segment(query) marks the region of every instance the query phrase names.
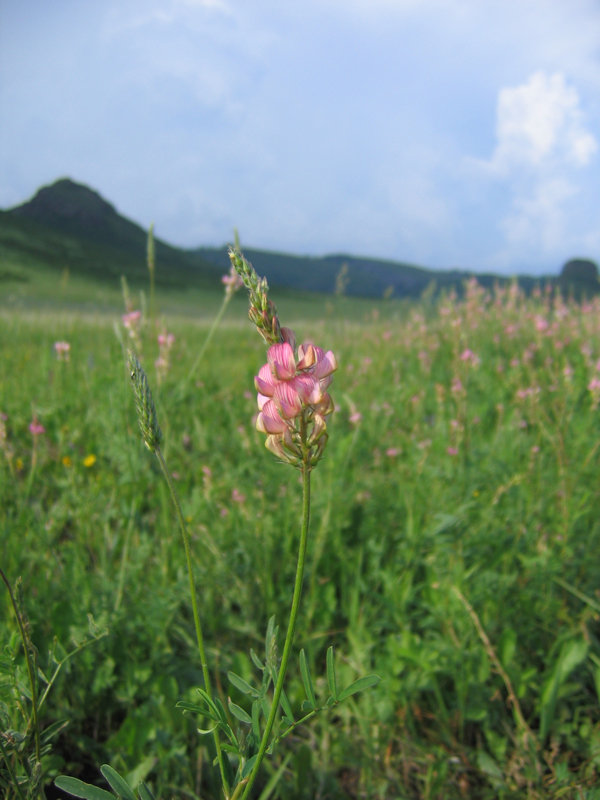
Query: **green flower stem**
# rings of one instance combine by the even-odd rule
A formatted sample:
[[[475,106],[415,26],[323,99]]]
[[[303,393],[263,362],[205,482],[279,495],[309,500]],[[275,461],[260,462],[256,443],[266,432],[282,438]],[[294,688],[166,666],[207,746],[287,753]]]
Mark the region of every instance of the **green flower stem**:
[[[189,537],[182,513],[180,503],[163,455],[160,446],[156,445],[155,452],[168,485],[177,514],[183,539],[187,564],[193,614],[200,657],[206,692],[212,700],[212,692],[208,667],[204,646],[203,638],[197,603],[196,589],[191,556]],[[222,751],[217,727],[214,729],[214,739],[226,799],[229,798],[229,786],[225,771]]]
[[[220,309],[210,329],[202,347],[187,377],[180,388],[184,388],[188,384],[202,360],[203,357],[213,337],[215,332],[221,321],[231,300],[233,293],[226,293]]]
[[[298,559],[292,605],[282,658],[272,704],[270,712],[260,745],[258,754],[243,795],[242,800],[247,799],[257,775],[269,744],[269,739],[274,723],[278,708],[291,651],[301,596],[308,534],[310,507],[310,467],[308,463],[308,450],[305,446],[302,474],[303,478],[303,500],[302,523]],[[305,442],[306,436],[304,431],[303,439]]]
[[[35,675],[35,671],[29,650],[29,642],[21,616],[10,584],[4,572],[0,568],[0,576],[6,585],[17,621],[25,653],[26,661],[32,696],[32,711],[36,750],[36,761],[40,763],[40,737],[38,715],[37,695]]]
[[[12,782],[15,789],[15,792],[20,799],[21,800],[25,800],[20,787],[18,783],[16,775],[14,773],[7,754],[0,736],[0,753],[1,751],[10,778]]]

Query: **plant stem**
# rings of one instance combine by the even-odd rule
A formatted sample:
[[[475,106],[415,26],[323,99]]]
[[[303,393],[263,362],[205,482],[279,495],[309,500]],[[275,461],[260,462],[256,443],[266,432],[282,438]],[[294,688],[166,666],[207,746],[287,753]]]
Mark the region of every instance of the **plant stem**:
[[[308,535],[310,508],[310,467],[308,463],[308,454],[305,448],[302,473],[303,481],[303,500],[302,523],[298,558],[292,606],[277,683],[275,687],[272,706],[261,741],[258,754],[243,795],[242,800],[247,799],[258,773],[262,761],[268,748],[269,740],[277,712],[282,691],[292,646],[301,596]]]
[[[0,736],[0,750],[2,754],[9,776],[13,783],[15,790],[15,792],[21,800],[25,800],[22,793],[16,777],[14,773],[7,754],[3,745]]]
[[[4,572],[0,569],[0,576],[6,585],[17,621],[25,653],[26,660],[31,689],[32,699],[32,711],[36,750],[36,761],[40,763],[40,737],[38,715],[36,683],[34,667],[31,660],[31,655],[29,651],[29,640],[10,584]]]
[[[213,337],[215,332],[223,317],[233,294],[231,293],[225,295],[222,305],[210,329],[202,347],[186,379],[185,379],[180,387],[181,390],[188,384],[200,363]]]
[[[122,600],[128,557],[129,548],[131,536],[133,530],[135,518],[135,505],[132,501],[129,523],[127,529],[123,548],[122,559],[119,577],[117,593],[115,601],[114,609],[115,613],[119,608]]]
[[[205,651],[201,626],[197,604],[196,589],[188,534],[178,497],[161,450],[157,445],[155,452],[168,485],[178,518],[183,539],[187,565],[193,614],[200,657],[206,692],[212,700],[212,692],[208,667]],[[222,752],[219,737],[218,728],[214,729],[214,738],[225,796],[229,798],[229,786],[225,771]]]

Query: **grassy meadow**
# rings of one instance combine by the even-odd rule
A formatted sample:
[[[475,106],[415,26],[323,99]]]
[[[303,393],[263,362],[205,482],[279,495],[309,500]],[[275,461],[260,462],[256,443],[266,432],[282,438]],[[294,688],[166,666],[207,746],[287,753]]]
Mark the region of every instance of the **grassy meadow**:
[[[548,292],[527,298],[515,287],[486,293],[473,282],[462,299],[450,296],[413,305],[275,295],[282,322],[295,328],[299,339],[334,350],[340,364],[330,391],[336,403],[325,460],[314,471],[308,563],[294,650],[306,649],[318,696],[326,693],[325,651],[334,645],[341,684],[374,671],[382,682],[307,725],[281,743],[256,782],[256,798],[332,799],[600,798],[600,525],[600,302],[569,303]],[[87,641],[61,668],[40,712],[42,729],[65,720],[43,762],[47,798],[62,796],[51,782],[63,773],[106,787],[98,767],[108,762],[134,785],[143,778],[159,798],[219,798],[209,739],[196,733],[199,722],[175,707],[178,700],[194,701],[202,684],[181,541],[164,478],[140,438],[122,346],[127,340],[114,295],[94,306],[84,288],[64,280],[68,310],[40,306],[34,314],[17,298],[0,309],[0,448],[0,565],[13,585],[22,576],[22,601],[39,656],[40,687],[67,653]],[[252,379],[265,360],[265,347],[246,317],[246,300],[239,293],[184,393],[175,391],[196,359],[223,295],[199,292],[197,315],[193,298],[158,298],[166,329],[175,334],[170,370],[158,380],[156,329],[146,319],[140,354],[155,396],[165,453],[189,526],[211,672],[218,694],[246,708],[246,698],[226,679],[229,670],[254,681],[250,647],[260,652],[270,616],[285,630],[293,586],[301,504],[298,472],[276,462],[253,425],[257,401]],[[1,590],[0,724],[6,745],[27,706],[25,660],[7,591]],[[292,659],[286,690],[295,711],[303,697],[297,657]],[[54,342],[70,342],[69,360],[57,360]],[[44,433],[30,433],[32,419],[44,427]]]

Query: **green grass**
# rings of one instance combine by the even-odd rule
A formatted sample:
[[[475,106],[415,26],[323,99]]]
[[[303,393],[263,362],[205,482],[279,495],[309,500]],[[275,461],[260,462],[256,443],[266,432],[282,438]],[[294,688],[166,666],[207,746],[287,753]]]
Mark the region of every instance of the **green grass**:
[[[307,573],[295,647],[306,650],[318,695],[326,693],[325,654],[331,644],[336,648],[341,685],[372,671],[381,676],[381,684],[282,742],[260,784],[292,753],[272,798],[596,798],[600,752],[598,605],[600,601],[599,417],[589,387],[600,352],[599,305],[575,306],[507,293],[493,301],[472,288],[463,302],[445,300],[440,309],[342,300],[277,297],[281,320],[336,355],[340,365],[331,390],[336,403],[326,458],[315,470]],[[36,314],[5,307],[0,316],[0,409],[6,416],[8,458],[0,453],[0,531],[3,568],[12,582],[22,575],[24,600],[43,671],[56,636],[57,653],[84,637],[89,615],[110,633],[66,663],[43,711],[43,726],[62,718],[70,721],[43,764],[48,782],[60,772],[103,785],[98,766],[108,762],[132,781],[144,778],[160,797],[219,797],[208,741],[174,705],[202,685],[181,542],[166,487],[154,460],[141,443],[121,347],[113,330],[118,292],[95,315],[87,311],[82,288],[68,312],[56,310],[60,298]],[[276,463],[251,423],[256,411],[253,378],[266,356],[238,297],[183,400],[175,405],[173,390],[192,365],[222,295],[204,296],[193,319],[193,296],[166,323],[176,336],[171,373],[159,388],[154,370],[155,344],[147,329],[142,351],[165,437],[165,452],[192,534],[202,620],[217,691],[244,707],[246,698],[227,682],[228,669],[251,679],[250,647],[259,650],[270,615],[285,626],[292,591],[302,495],[296,471]],[[8,597],[3,593],[0,631],[2,641],[18,650]],[[9,682],[0,686],[4,729],[16,722]],[[295,710],[303,697],[295,658],[286,691]],[[52,344],[61,338],[71,342],[71,361],[57,362]],[[35,414],[46,430],[33,451],[28,425]],[[160,295],[157,304],[168,312],[170,295]],[[357,425],[348,419],[357,410],[363,417]],[[460,358],[469,347],[478,359]]]

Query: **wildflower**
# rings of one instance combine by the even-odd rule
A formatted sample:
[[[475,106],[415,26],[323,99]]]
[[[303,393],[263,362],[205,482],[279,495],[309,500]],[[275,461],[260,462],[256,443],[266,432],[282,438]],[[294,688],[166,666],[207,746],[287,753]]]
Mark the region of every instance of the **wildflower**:
[[[140,322],[141,318],[141,312],[138,310],[134,310],[123,315],[122,320],[124,327],[129,330],[131,335],[133,335],[133,331],[136,329]]]
[[[352,424],[358,424],[362,419],[362,415],[360,412],[356,411],[350,415],[349,418],[349,422]]]
[[[232,497],[233,501],[238,503],[241,504],[245,503],[246,499],[245,495],[239,492],[238,488],[234,488],[232,492]]]
[[[35,417],[29,425],[29,430],[34,437],[38,436],[45,433],[45,428],[38,422]]]
[[[157,371],[157,376],[159,384],[169,371],[171,363],[170,356],[170,352],[175,341],[175,336],[171,333],[166,333],[164,332],[158,335],[159,355],[155,362],[155,366]]]
[[[452,381],[451,388],[451,392],[458,394],[464,392],[464,391],[462,383],[458,377],[454,377]]]
[[[456,447],[451,446],[447,448],[447,454],[453,456],[457,456],[459,451]]]
[[[54,343],[54,349],[58,360],[63,361],[68,361],[70,352],[70,343],[63,341],[58,341]]]
[[[468,348],[463,351],[459,357],[461,361],[465,361],[470,363],[474,366],[478,366],[480,363],[480,358],[470,349]]]
[[[298,466],[306,459],[311,467],[315,465],[322,455],[327,439],[325,418],[334,411],[333,401],[326,391],[333,379],[332,374],[337,368],[337,360],[331,351],[325,353],[322,349],[311,344],[299,345],[296,353],[294,332],[281,327],[281,334],[285,341],[271,346],[267,354],[267,364],[263,365],[255,379],[259,412],[256,422],[256,428],[267,435],[266,447],[281,459]]]
[[[94,454],[90,454],[85,457],[83,463],[86,468],[91,468],[96,462],[96,457]]]
[[[402,450],[398,448],[388,448],[386,451],[386,456],[390,458],[394,458],[401,454]]]
[[[72,465],[72,459],[67,455],[65,455],[62,459],[62,463],[66,468],[70,468]]]
[[[591,392],[592,398],[592,407],[595,411],[600,401],[600,379],[597,377],[593,377],[589,384],[587,388]]]
[[[229,297],[241,288],[244,284],[242,277],[238,275],[233,264],[232,263],[229,273],[222,276],[221,280],[225,287],[225,294],[227,298]]]

